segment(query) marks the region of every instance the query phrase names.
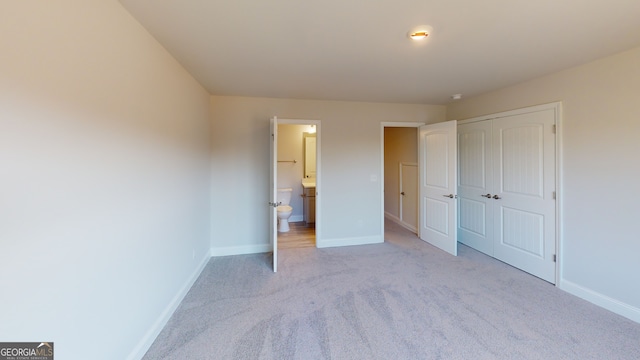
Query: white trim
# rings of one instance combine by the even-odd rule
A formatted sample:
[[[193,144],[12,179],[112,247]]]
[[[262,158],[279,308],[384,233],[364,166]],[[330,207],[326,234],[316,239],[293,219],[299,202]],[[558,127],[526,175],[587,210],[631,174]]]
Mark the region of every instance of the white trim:
[[[249,254],[264,253],[270,252],[273,250],[273,246],[270,244],[261,244],[259,245],[253,245],[237,246],[223,247],[211,248],[211,256],[214,257]]]
[[[386,219],[388,219],[414,233],[417,234],[418,230],[417,228],[407,223],[402,221],[400,218],[388,212],[384,213]]]
[[[556,240],[556,284],[559,284],[563,278],[563,253],[564,255],[562,244],[564,243],[563,220],[564,177],[563,168],[563,121],[562,102],[553,103],[556,114],[556,124],[555,138],[556,150]]]
[[[640,309],[587,288],[566,280],[561,280],[559,284],[559,288],[569,293],[592,303],[605,309],[627,318],[633,321],[640,323]]]
[[[494,119],[499,118],[536,112],[549,109],[557,109],[561,106],[561,102],[553,102],[544,104],[531,106],[512,110],[485,115],[471,118],[463,120],[458,120],[458,124],[462,124],[475,122]],[[555,113],[558,115],[558,112]]]
[[[385,149],[384,142],[384,131],[385,127],[409,127],[418,128],[426,124],[422,122],[381,122],[380,137],[380,174],[379,178],[381,179],[380,184],[380,198],[381,204],[380,225],[382,241],[383,243],[384,239],[384,221],[385,217],[384,202],[384,177],[385,173],[384,162]],[[418,171],[420,171],[420,166],[418,163]],[[421,221],[418,219],[418,223]]]
[[[359,245],[376,244],[384,242],[384,236],[383,235],[379,236],[356,237],[346,238],[328,239],[316,241],[316,246],[319,248],[337,247]]]
[[[211,258],[211,255],[208,251],[197,267],[187,279],[186,281],[149,329],[140,340],[127,357],[127,359],[142,359],[171,317],[191,288],[199,277]]]
[[[292,222],[300,222],[304,221],[304,219],[303,215],[291,215],[288,221],[291,223]]]

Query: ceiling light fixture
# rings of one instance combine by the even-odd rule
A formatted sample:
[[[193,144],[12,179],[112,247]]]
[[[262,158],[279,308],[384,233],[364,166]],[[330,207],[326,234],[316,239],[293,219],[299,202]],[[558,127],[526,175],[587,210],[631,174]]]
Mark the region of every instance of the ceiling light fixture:
[[[408,37],[413,40],[422,40],[426,38],[430,35],[432,29],[428,26],[419,26],[409,31],[407,34]]]
[[[460,100],[462,98],[462,94],[455,94],[450,97],[454,100]]]

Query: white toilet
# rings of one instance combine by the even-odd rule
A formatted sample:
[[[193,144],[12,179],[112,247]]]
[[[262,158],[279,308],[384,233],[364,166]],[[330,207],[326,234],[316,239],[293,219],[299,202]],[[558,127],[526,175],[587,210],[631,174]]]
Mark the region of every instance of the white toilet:
[[[279,225],[277,230],[280,232],[287,232],[290,230],[288,220],[292,213],[292,208],[289,204],[291,199],[292,193],[292,188],[278,188],[277,191],[277,201],[279,205],[277,207],[277,216]]]

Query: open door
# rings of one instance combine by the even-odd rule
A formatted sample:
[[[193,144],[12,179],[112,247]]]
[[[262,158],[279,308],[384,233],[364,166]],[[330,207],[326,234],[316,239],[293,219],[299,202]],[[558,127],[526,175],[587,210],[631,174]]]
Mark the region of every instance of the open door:
[[[401,162],[400,165],[399,181],[400,185],[399,212],[399,217],[403,224],[409,228],[411,228],[413,232],[417,234],[418,222],[418,163],[413,163]]]
[[[269,189],[270,193],[269,197],[270,229],[270,242],[273,248],[273,271],[277,273],[277,253],[278,247],[277,240],[278,242],[277,231],[277,195],[277,134],[278,124],[277,117],[274,116],[271,120],[270,125],[270,172],[270,187]]]
[[[419,188],[420,195],[419,216],[419,238],[455,256],[457,255],[457,190],[456,186],[457,166],[457,122],[454,120],[446,122],[423,126],[419,127],[419,161],[420,165]]]

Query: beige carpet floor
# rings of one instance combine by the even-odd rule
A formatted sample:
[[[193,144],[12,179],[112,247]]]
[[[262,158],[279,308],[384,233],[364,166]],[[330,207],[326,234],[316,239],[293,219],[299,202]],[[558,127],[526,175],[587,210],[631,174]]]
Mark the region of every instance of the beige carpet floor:
[[[143,359],[526,359],[640,359],[640,325],[564,292],[550,284],[460,244],[459,257],[453,257],[418,239],[415,235],[387,221],[384,244],[324,249],[307,248],[280,250],[279,273],[272,273],[269,254],[248,255],[212,258],[199,278]]]

